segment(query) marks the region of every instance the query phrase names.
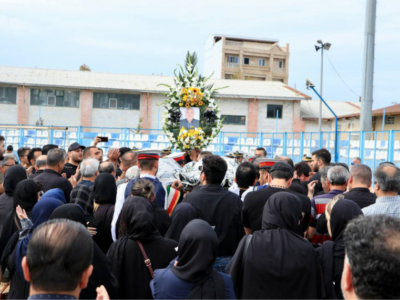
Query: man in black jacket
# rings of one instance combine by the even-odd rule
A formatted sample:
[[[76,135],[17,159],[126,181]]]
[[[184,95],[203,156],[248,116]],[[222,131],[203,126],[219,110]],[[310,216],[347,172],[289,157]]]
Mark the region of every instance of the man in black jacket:
[[[301,200],[304,216],[300,224],[299,234],[302,234],[307,231],[311,213],[311,203],[309,198],[301,194],[292,191],[288,189],[292,183],[293,177],[293,168],[288,164],[284,162],[276,162],[269,171],[269,184],[268,188],[252,192],[247,194],[244,200],[242,212],[242,218],[246,233],[249,234],[262,229],[262,216],[264,207],[269,197],[278,192],[288,192],[294,194]]]
[[[219,240],[218,256],[214,267],[219,271],[225,272],[225,266],[229,263],[230,259],[234,254],[239,243],[244,234],[243,226],[241,220],[242,201],[240,200],[239,196],[223,188],[221,184],[224,179],[227,168],[227,164],[225,160],[219,156],[212,155],[207,157],[203,158],[203,167],[200,179],[202,186],[186,196],[183,201],[191,204],[198,212],[199,218],[209,223],[214,228]]]
[[[358,164],[353,166],[351,170],[349,181],[348,186],[349,184],[349,192],[344,194],[345,198],[351,200],[355,202],[359,205],[361,209],[375,203],[376,199],[376,195],[370,192],[369,188],[371,187],[372,172],[370,168],[366,165],[362,164]]]
[[[35,180],[41,182],[43,185],[43,191],[45,192],[51,189],[58,188],[63,190],[67,203],[69,202],[71,190],[73,188],[69,180],[61,176],[61,173],[64,167],[67,156],[66,152],[62,149],[53,149],[48,152],[46,162],[46,168],[43,173],[34,178]]]
[[[321,182],[321,175],[319,172],[320,169],[324,168],[329,166],[331,161],[331,156],[330,152],[326,149],[321,149],[314,151],[312,154],[312,158],[311,167],[313,172],[317,172],[311,177],[310,182],[317,180],[319,182],[315,185],[314,192],[314,196],[318,195],[320,193],[324,194],[324,191]]]

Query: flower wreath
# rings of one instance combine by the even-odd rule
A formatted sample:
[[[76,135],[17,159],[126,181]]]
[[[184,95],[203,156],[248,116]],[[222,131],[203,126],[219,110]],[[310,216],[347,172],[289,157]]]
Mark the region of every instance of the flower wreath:
[[[175,69],[174,73],[175,77],[174,79],[175,87],[165,84],[159,84],[169,88],[169,92],[163,93],[169,99],[159,105],[164,105],[165,111],[163,117],[163,128],[173,147],[186,151],[205,148],[218,134],[222,127],[222,122],[219,105],[213,98],[215,91],[220,89],[213,89],[213,84],[206,86],[206,82],[211,78],[212,74],[207,78],[198,75],[197,61],[197,57],[196,53],[191,54],[188,51],[185,62],[185,68],[179,65],[181,72],[177,75]],[[180,108],[188,108],[190,107],[198,107],[200,111],[199,127],[192,127],[190,128],[180,127],[181,113]]]

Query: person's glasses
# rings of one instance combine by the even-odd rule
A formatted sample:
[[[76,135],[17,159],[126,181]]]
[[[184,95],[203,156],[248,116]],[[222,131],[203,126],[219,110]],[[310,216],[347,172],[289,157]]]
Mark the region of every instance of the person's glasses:
[[[6,167],[10,167],[15,165],[3,165]]]

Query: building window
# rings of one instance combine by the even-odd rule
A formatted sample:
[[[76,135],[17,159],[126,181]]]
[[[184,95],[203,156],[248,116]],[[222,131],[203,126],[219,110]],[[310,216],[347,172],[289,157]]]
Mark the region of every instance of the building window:
[[[238,64],[239,62],[239,57],[237,56],[227,56],[227,62],[229,63],[233,63]]]
[[[278,64],[279,68],[283,68],[284,66],[283,65],[283,61],[282,60],[278,62]]]
[[[386,116],[385,124],[387,125],[391,125],[395,124],[395,117],[393,116]]]
[[[250,58],[244,57],[243,60],[243,64],[245,65],[249,65],[250,63]]]
[[[265,59],[259,59],[258,61],[258,65],[261,66],[265,66]]]
[[[17,89],[16,88],[4,87],[0,87],[0,104],[16,104]]]
[[[31,105],[55,106],[62,107],[79,107],[80,105],[79,100],[80,102],[80,91],[61,90],[41,89],[31,89]]]
[[[276,105],[268,104],[267,107],[267,118],[277,118],[282,119],[283,109],[283,105]]]
[[[223,120],[223,124],[232,125],[245,125],[246,121],[246,117],[244,116],[227,115],[223,115],[221,116]]]
[[[136,110],[140,110],[140,94],[128,94],[106,93],[101,93],[95,92],[93,96],[93,108],[104,108],[119,109]]]

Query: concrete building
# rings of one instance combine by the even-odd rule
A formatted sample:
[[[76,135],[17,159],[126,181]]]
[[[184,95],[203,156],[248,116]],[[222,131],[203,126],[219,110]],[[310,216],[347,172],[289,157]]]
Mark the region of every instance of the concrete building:
[[[289,70],[289,44],[283,47],[278,44],[278,40],[270,39],[249,38],[236,36],[220,35],[210,35],[205,42],[204,57],[204,70],[205,76],[209,76],[213,74],[212,78],[219,79],[238,79],[264,81],[276,81],[288,84]]]
[[[359,120],[355,120],[354,118],[342,118],[343,113],[354,115],[360,115],[361,107],[361,103],[357,102],[331,101],[326,101],[331,108],[336,114],[339,118],[338,123],[338,131],[346,131],[359,130]],[[305,124],[305,132],[314,132],[318,131],[319,111],[319,106],[318,101],[301,101],[301,117]],[[322,116],[322,131],[335,131],[335,119],[333,115],[325,105],[323,105]]]
[[[118,74],[42,69],[34,68],[0,67],[0,124],[23,124],[34,125],[41,117],[44,121],[44,125],[131,128],[137,128],[140,122],[141,128],[162,129],[162,123],[163,107],[158,105],[167,98],[160,93],[168,91],[164,86],[157,86],[161,83],[173,84],[173,77]],[[306,125],[301,116],[301,102],[312,98],[280,82],[276,81],[260,81],[238,80],[213,79],[209,81],[215,84],[215,88],[229,86],[220,90],[216,97],[220,104],[222,114],[225,118],[223,130],[227,132],[276,132],[276,119],[278,118],[280,132],[298,132],[306,130]],[[313,105],[317,106],[316,100]]]

